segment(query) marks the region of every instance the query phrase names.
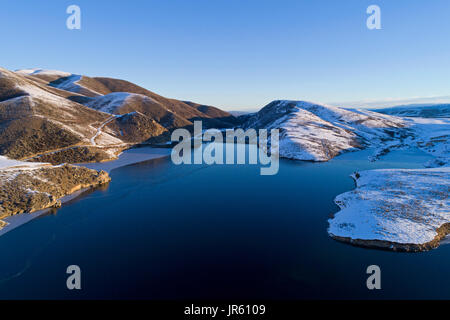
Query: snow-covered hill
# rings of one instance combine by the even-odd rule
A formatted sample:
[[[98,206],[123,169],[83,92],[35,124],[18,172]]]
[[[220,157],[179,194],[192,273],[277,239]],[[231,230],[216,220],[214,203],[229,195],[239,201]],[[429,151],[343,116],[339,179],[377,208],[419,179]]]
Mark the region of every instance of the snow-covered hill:
[[[87,147],[82,150],[83,146],[91,146],[90,140],[97,132],[98,127],[110,117],[110,115],[96,111],[68,99],[72,94],[46,85],[45,82],[0,68],[0,154],[17,159],[23,159],[70,149],[86,155]],[[72,162],[68,157],[67,162]]]
[[[231,126],[230,122],[223,121],[222,117],[232,116],[217,108],[165,98],[127,81],[109,78],[92,78],[56,70],[26,69],[13,72],[0,67],[0,155],[5,155],[11,158],[56,163],[66,162],[73,163],[80,162],[103,161],[113,159],[122,150],[134,144],[146,141],[164,142],[171,136],[166,133],[174,128],[192,126],[191,119],[199,119],[220,126]]]
[[[301,101],[278,100],[271,103],[256,113],[247,116],[243,128],[266,129],[280,128],[280,153],[282,157],[301,160],[322,161],[327,161],[339,154],[346,151],[350,151],[369,146],[379,146],[389,142],[401,140],[411,134],[405,126],[405,121],[401,118],[380,114],[366,110],[349,110],[336,107]]]

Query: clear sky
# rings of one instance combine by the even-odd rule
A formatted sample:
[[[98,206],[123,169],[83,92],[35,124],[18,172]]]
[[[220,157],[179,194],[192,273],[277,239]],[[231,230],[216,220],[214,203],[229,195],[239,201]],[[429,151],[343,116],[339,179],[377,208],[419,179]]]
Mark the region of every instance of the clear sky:
[[[129,80],[165,96],[218,106],[230,110],[259,108],[275,99],[292,99],[328,102],[394,99],[450,95],[450,0],[370,0],[147,0],[109,1],[97,0],[45,1],[1,0],[0,5],[0,65],[10,70],[35,67],[60,70],[92,76],[109,76]],[[66,8],[73,3],[81,7],[81,30],[67,30],[66,25]],[[380,5],[382,30],[369,30],[366,26],[366,8],[372,4]]]

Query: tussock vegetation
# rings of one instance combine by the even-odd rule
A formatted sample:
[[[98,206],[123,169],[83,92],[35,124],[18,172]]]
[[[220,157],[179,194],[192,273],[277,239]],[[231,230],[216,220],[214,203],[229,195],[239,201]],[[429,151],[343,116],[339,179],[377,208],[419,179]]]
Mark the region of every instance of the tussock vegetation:
[[[59,206],[59,198],[70,194],[78,190],[106,183],[110,181],[108,174],[103,171],[99,172],[82,167],[78,167],[69,165],[63,165],[56,167],[45,167],[34,169],[0,170],[0,219],[13,215],[26,212],[32,212],[54,206]]]
[[[29,160],[33,162],[42,162],[54,164],[69,163],[77,163],[100,162],[112,159],[111,152],[104,151],[105,149],[97,147],[81,146],[79,147],[73,147],[59,151],[46,154],[38,156]]]
[[[20,159],[34,155],[41,152],[68,147],[78,143],[82,140],[70,131],[66,130],[57,125],[42,118],[36,117],[31,117],[25,120],[19,119],[6,122],[0,124],[0,153],[14,159]]]

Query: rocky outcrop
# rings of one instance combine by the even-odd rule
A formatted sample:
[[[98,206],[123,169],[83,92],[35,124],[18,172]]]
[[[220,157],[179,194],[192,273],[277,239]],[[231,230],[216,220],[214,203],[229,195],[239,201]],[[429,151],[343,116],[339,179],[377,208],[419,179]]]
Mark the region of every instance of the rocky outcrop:
[[[24,213],[30,213],[50,207],[60,206],[60,198],[66,196],[83,189],[89,188],[108,183],[110,179],[109,175],[103,171],[100,172],[82,167],[78,167],[66,164],[58,166],[45,166],[33,168],[10,168],[0,170],[0,219],[13,215]],[[0,227],[5,224],[0,221]]]

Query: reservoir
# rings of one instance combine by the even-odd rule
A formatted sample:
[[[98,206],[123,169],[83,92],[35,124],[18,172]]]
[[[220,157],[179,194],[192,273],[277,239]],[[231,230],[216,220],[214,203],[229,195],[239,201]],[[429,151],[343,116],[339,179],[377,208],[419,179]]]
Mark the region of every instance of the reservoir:
[[[281,160],[278,175],[260,176],[260,165],[174,165],[168,156],[110,170],[112,181],[109,185],[88,192],[64,205],[5,234],[0,237],[0,299],[7,299],[134,299],[342,299],[350,298],[375,299],[450,299],[450,245],[444,244],[435,250],[419,253],[400,253],[361,248],[334,241],[327,234],[328,218],[339,210],[332,200],[339,194],[354,189],[354,183],[350,176],[354,171],[382,168],[420,168],[431,157],[417,150],[397,150],[374,162],[368,162],[371,149],[341,155],[326,163]],[[82,290],[69,291],[66,287],[66,267],[77,264],[81,268]],[[366,286],[366,267],[374,264],[380,266],[382,290],[369,291]]]

